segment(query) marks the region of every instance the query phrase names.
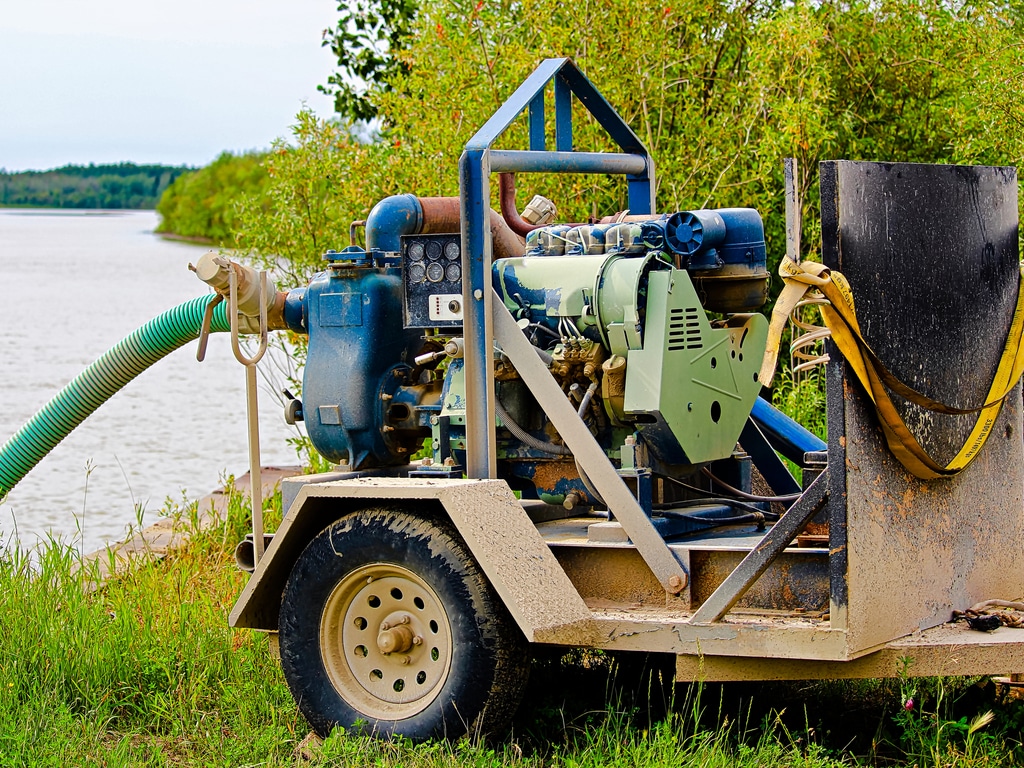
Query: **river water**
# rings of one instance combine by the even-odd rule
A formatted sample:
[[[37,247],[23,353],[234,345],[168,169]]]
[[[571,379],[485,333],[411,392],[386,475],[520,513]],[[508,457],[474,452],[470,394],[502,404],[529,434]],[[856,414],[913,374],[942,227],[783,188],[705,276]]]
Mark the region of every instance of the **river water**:
[[[218,486],[227,473],[242,475],[248,466],[243,367],[232,357],[227,334],[214,334],[202,365],[195,360],[196,341],[179,349],[140,375],[89,417],[14,488],[0,508],[0,541],[9,543],[15,538],[29,548],[51,533],[87,553],[123,537],[128,525],[149,524],[162,516],[166,499],[198,498]],[[1,445],[72,378],[130,332],[167,309],[208,291],[188,268],[207,248],[163,240],[152,233],[158,219],[153,211],[114,212],[0,209],[0,437]],[[285,423],[270,384],[262,380],[260,391],[262,463],[296,465],[296,453],[286,440],[297,433]],[[264,361],[260,370],[274,368]]]

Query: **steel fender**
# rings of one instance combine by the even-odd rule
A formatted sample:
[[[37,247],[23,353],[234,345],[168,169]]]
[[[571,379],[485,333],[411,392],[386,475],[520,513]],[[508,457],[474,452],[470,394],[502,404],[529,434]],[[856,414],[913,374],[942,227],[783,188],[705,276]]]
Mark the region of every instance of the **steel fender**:
[[[580,645],[595,644],[597,629],[591,612],[505,482],[497,480],[456,480],[419,478],[361,478],[304,484],[291,504],[272,541],[230,614],[229,623],[234,627],[277,631],[282,591],[293,565],[311,538],[348,511],[376,503],[394,501],[408,508],[410,503],[424,502],[423,515],[446,513],[527,639],[532,642]]]

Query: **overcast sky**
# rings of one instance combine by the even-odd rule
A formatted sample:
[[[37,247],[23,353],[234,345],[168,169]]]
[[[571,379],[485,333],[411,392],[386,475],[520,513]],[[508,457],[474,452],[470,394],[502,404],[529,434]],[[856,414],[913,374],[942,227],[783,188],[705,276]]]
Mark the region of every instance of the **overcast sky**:
[[[321,30],[337,21],[336,0],[4,0],[0,0],[0,167],[8,170],[47,169],[70,163],[132,162],[203,165],[223,151],[265,148],[276,137],[285,135],[303,101],[324,117],[332,112],[331,101],[315,90],[333,72],[331,51],[320,47]]]

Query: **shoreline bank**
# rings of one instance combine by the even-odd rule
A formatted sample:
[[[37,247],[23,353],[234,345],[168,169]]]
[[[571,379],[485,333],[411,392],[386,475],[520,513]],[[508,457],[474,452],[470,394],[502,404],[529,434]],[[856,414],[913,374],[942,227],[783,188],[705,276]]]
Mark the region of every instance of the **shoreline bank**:
[[[139,564],[161,560],[175,550],[187,545],[192,535],[212,528],[226,520],[231,489],[221,486],[196,501],[197,511],[195,520],[174,516],[162,518],[127,538],[107,545],[82,557],[81,568],[96,568],[96,582],[92,585],[95,589],[110,579],[124,575]],[[301,473],[301,467],[295,466],[282,467],[264,466],[261,470],[262,491],[264,499],[276,491],[282,479]],[[235,479],[233,489],[246,495],[250,492],[250,474],[247,472]]]
[[[176,242],[181,242],[199,245],[206,245],[215,246],[219,245],[214,239],[201,236],[191,236],[181,235],[171,232],[161,232],[154,229],[154,234],[163,239]]]

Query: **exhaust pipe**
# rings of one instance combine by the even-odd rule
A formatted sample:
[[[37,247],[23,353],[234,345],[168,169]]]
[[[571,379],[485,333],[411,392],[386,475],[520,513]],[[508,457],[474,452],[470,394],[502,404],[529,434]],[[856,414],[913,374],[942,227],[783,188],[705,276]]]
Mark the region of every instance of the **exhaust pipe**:
[[[234,557],[237,567],[241,570],[250,573],[254,572],[255,568],[255,551],[253,534],[249,533],[236,547],[234,553]],[[272,542],[274,534],[264,534],[264,553]]]
[[[419,197],[409,194],[390,196],[377,203],[366,218],[366,250],[377,248],[387,251],[400,251],[400,236],[410,234],[459,233],[461,226],[460,197]],[[490,228],[495,258],[504,258],[523,255],[525,248],[525,240],[514,232],[496,211],[490,210]]]

